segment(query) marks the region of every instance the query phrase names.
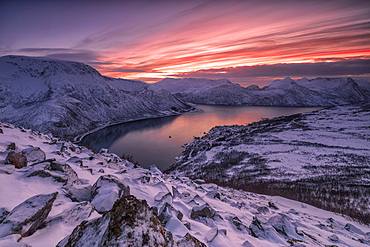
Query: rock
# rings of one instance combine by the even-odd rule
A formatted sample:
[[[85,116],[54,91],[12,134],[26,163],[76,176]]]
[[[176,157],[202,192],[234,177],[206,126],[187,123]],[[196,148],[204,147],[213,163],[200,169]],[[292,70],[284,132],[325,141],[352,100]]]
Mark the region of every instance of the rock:
[[[268,207],[272,208],[273,209],[278,210],[279,208],[272,202],[268,202]]]
[[[8,145],[6,150],[10,150],[15,151],[16,149],[16,144],[14,143],[12,143]]]
[[[250,235],[257,238],[261,238],[265,236],[265,230],[262,225],[260,221],[255,217],[253,217],[253,221],[252,221],[250,226],[249,227],[250,231]]]
[[[81,184],[81,183],[76,172],[72,169],[70,165],[64,163],[56,162],[52,162],[51,165],[51,171],[59,171],[65,174],[67,180],[66,184],[77,184],[77,185]]]
[[[183,215],[180,211],[176,210],[173,206],[166,202],[160,211],[158,217],[164,227],[167,223],[171,217],[174,217],[181,221],[183,219]]]
[[[15,172],[15,166],[13,165],[0,165],[0,174],[11,174]]]
[[[215,214],[216,212],[210,206],[206,204],[203,205],[198,207],[195,207],[192,209],[190,217],[193,219],[200,219],[198,218],[203,217],[212,218]]]
[[[338,236],[334,234],[327,237],[329,238],[329,239],[334,242],[338,242],[339,240]]]
[[[27,165],[27,157],[23,154],[20,152],[17,153],[13,151],[10,151],[7,156],[5,160],[5,164],[11,164],[15,166],[15,168],[21,169],[20,168],[28,166]]]
[[[206,233],[205,238],[207,242],[212,242],[214,238],[218,235],[218,228],[216,227],[214,227]]]
[[[72,200],[74,202],[90,201],[91,199],[91,194],[92,186],[90,185],[86,186],[69,185],[64,187],[65,191],[66,190],[65,196],[66,196]]]
[[[258,206],[257,211],[262,214],[267,214],[269,212],[269,208],[264,206],[260,207],[259,208]]]
[[[67,164],[49,160],[46,161],[42,163],[34,165],[29,171],[27,176],[30,177],[34,176],[47,177],[52,177],[55,181],[60,182],[65,184],[63,185],[80,185],[81,183],[76,172]]]
[[[91,192],[91,202],[99,213],[103,213],[109,211],[112,207],[116,200],[124,196],[130,195],[130,190],[129,186],[124,185],[116,176],[112,175],[104,175],[100,176],[93,186]]]
[[[139,200],[132,196],[127,196],[121,198],[114,203],[112,210],[105,214],[99,218],[83,222],[73,230],[72,234],[58,243],[58,247],[66,246],[77,247],[119,246],[130,246],[134,247],[145,246],[173,246],[173,240],[170,232],[163,228],[157,216],[149,206],[145,200]]]
[[[353,225],[349,223],[348,223],[344,226],[344,230],[345,229],[348,231],[356,233],[361,235],[365,235],[365,233],[361,230]]]
[[[242,245],[241,247],[254,247],[254,245],[250,243],[250,242],[246,240]]]
[[[153,174],[161,177],[163,176],[163,173],[156,167],[157,166],[153,164],[153,165],[150,166],[149,169]]]
[[[234,217],[230,220],[235,227],[240,231],[244,231],[247,230],[249,233],[249,228],[242,223],[240,219],[236,216]]]
[[[5,208],[0,208],[0,224],[1,224],[9,213]]]
[[[188,233],[180,240],[176,242],[179,247],[206,247],[206,245],[190,234]]]
[[[22,150],[22,154],[24,154],[27,158],[28,162],[40,162],[45,160],[46,159],[46,155],[44,151],[43,151],[38,147],[31,147],[33,148],[29,148]]]
[[[32,235],[44,222],[47,217],[58,194],[57,192],[51,194],[45,195],[37,195],[30,198],[25,201],[14,208],[10,213],[4,220],[0,226],[0,238],[12,234],[21,234],[23,237]]]
[[[277,214],[269,219],[267,222],[269,224],[280,234],[281,234],[286,237],[287,236],[291,238],[299,238],[299,236],[297,235],[295,227],[293,226],[289,220],[289,219],[290,218],[283,214]]]
[[[181,198],[181,195],[179,191],[173,186],[172,187],[172,193],[173,199],[176,199]]]
[[[4,134],[3,130],[0,128],[0,134]]]
[[[47,224],[52,224],[63,223],[64,225],[75,226],[79,224],[90,216],[94,210],[94,209],[93,205],[89,202],[85,201],[77,204],[72,207],[71,209],[64,211],[60,214],[51,219]]]

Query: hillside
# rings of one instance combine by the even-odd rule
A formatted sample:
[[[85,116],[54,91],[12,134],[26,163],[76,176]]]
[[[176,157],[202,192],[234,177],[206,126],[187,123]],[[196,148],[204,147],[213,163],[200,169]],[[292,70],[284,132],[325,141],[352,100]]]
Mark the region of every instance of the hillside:
[[[12,125],[0,123],[0,246],[14,247],[89,246],[221,246],[267,246],[367,246],[370,242],[370,228],[332,213],[301,203],[279,197],[265,196],[205,183],[201,180],[193,181],[185,177],[170,176],[162,173],[154,166],[144,169],[105,151],[95,153],[85,148],[27,129],[17,128]]]
[[[175,176],[187,176],[193,179],[203,179],[207,181],[249,191],[273,195],[278,195],[308,203],[325,209],[348,215],[366,223],[370,224],[370,193],[369,189],[370,183],[370,104],[363,104],[355,106],[344,106],[334,107],[310,113],[304,113],[295,115],[264,120],[244,126],[216,126],[205,135],[185,145],[185,149],[176,162],[166,172]]]
[[[62,137],[70,140],[77,136],[97,128],[111,124],[132,120],[178,114],[193,109],[164,90],[150,90],[145,82],[109,78],[102,76],[94,69],[82,63],[47,59],[15,56],[0,57],[0,121],[3,121]]]

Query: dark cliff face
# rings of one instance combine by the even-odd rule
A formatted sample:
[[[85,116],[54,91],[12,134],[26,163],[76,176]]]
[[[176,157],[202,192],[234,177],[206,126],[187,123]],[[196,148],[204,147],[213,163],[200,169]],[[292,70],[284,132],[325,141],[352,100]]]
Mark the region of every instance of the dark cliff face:
[[[56,136],[71,139],[78,135],[107,124],[117,123],[135,119],[177,114],[192,108],[166,92],[150,90],[146,84],[142,82],[114,79],[101,76],[96,70],[87,65],[81,63],[55,60],[47,60],[40,58],[8,56],[0,58],[0,90],[1,94],[0,109],[0,120],[21,126],[52,134]]]
[[[344,106],[325,109],[315,112],[263,120],[246,126],[219,126],[214,128],[206,135],[187,144],[185,150],[174,164],[165,172],[177,176],[185,176],[195,179],[202,179],[206,181],[259,193],[278,195],[309,203],[322,208],[348,215],[368,223],[370,212],[366,207],[369,203],[370,195],[368,189],[370,175],[369,171],[370,153],[369,133],[368,128],[370,109],[370,104],[363,104],[359,106]]]

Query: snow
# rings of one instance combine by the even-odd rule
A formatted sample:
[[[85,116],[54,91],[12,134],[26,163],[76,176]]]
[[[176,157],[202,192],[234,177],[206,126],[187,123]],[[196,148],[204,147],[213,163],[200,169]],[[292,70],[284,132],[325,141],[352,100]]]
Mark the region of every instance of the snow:
[[[15,142],[17,153],[29,147],[39,147],[46,155],[46,159],[55,158],[56,162],[68,164],[78,175],[81,185],[66,185],[51,178],[27,177],[30,166],[19,169],[9,170],[10,174],[0,172],[0,208],[5,208],[8,212],[32,196],[59,192],[43,228],[36,231],[33,235],[23,238],[18,242],[20,235],[14,234],[0,238],[0,246],[33,246],[42,247],[55,246],[63,239],[69,235],[82,220],[88,221],[102,219],[103,215],[94,210],[89,201],[73,202],[67,195],[68,186],[82,187],[91,186],[103,175],[113,175],[126,186],[130,186],[130,194],[141,200],[146,200],[149,206],[157,208],[159,214],[167,203],[171,208],[164,215],[168,217],[164,227],[171,232],[175,242],[181,239],[188,233],[195,237],[208,246],[240,246],[247,241],[254,246],[287,246],[292,238],[307,246],[335,245],[340,246],[365,246],[369,243],[370,227],[339,215],[298,202],[275,196],[265,196],[212,184],[194,181],[185,177],[163,174],[154,166],[149,169],[137,168],[129,162],[109,153],[95,153],[83,147],[79,147],[69,142],[61,141],[28,129],[20,129],[8,124],[0,124],[0,128],[3,132],[0,136],[0,167],[9,167],[3,163],[8,152],[7,147],[10,143]],[[193,219],[191,215],[192,210],[204,209],[207,205],[215,212],[212,217],[200,217]],[[256,217],[265,231],[258,239],[250,234],[250,227]],[[92,231],[85,235],[89,242],[106,226],[102,225],[96,232]],[[107,202],[111,203],[114,199],[110,198],[110,192],[116,193],[114,187],[111,192],[106,186]],[[140,239],[140,233],[145,231],[146,223],[134,234]],[[236,216],[240,221],[239,229],[232,221]],[[355,127],[351,132],[361,133],[361,128]],[[105,193],[101,193],[100,202],[104,203]],[[364,120],[361,124],[366,124],[365,120],[359,112],[358,118]],[[287,237],[275,229],[285,230]],[[312,115],[307,121],[315,122]],[[42,164],[32,166],[40,168]],[[336,127],[340,128],[339,122]]]
[[[102,76],[93,68],[81,63],[48,59],[16,56],[5,56],[0,58],[0,121],[11,123],[47,133],[51,133],[56,136],[71,140],[77,136],[108,125],[146,118],[179,114],[193,108],[164,91],[156,91],[149,89],[148,85],[144,82],[110,78]]]

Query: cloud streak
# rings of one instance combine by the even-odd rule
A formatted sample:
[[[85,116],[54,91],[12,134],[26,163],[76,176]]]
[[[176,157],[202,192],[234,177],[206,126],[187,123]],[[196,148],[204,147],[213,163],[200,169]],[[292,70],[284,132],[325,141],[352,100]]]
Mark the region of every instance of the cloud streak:
[[[106,76],[155,80],[172,75],[201,75],[215,76],[221,73],[242,80],[242,76],[248,72],[257,76],[266,76],[281,75],[274,69],[279,68],[282,74],[293,76],[309,69],[311,74],[326,75],[327,71],[336,76],[347,70],[341,65],[347,63],[344,59],[356,61],[360,64],[360,56],[367,60],[370,55],[370,2],[357,0],[299,1],[240,1],[236,0],[224,1],[169,1],[165,0],[155,1],[39,1],[31,3],[19,0],[16,4],[8,0],[0,10],[0,32],[8,34],[0,37],[0,55],[12,54],[41,56],[85,62],[93,66]],[[338,62],[337,67],[332,64],[333,60]],[[244,80],[252,78],[248,74]],[[320,70],[324,66],[328,71]],[[324,63],[313,66],[318,62]]]
[[[367,59],[361,59],[349,60],[334,62],[303,63],[297,64],[283,64],[265,65],[247,66],[232,68],[210,69],[191,72],[173,75],[173,76],[190,77],[199,77],[220,76],[220,74],[224,77],[280,77],[289,76],[296,77],[309,76],[307,77],[316,76],[331,76],[354,75],[359,75],[370,74],[370,57]]]

